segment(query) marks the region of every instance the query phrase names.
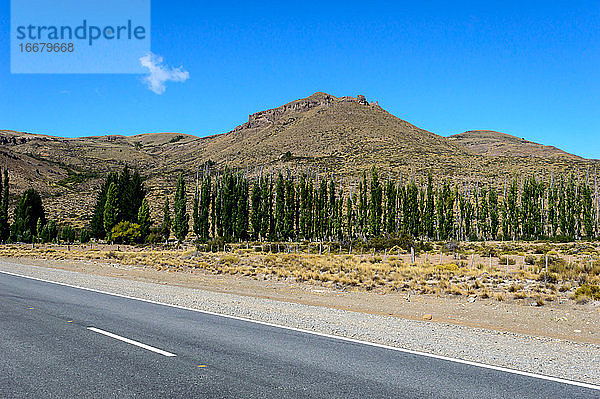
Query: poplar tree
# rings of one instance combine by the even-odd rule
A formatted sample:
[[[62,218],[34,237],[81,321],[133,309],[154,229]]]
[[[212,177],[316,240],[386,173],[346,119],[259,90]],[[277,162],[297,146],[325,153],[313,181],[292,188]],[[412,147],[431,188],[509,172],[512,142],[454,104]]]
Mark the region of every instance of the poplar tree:
[[[405,192],[404,203],[405,226],[408,233],[414,237],[418,237],[420,234],[420,221],[419,192],[416,182],[413,180],[408,185]]]
[[[252,237],[256,240],[260,238],[261,234],[261,225],[262,221],[261,208],[261,192],[260,179],[259,177],[253,185],[251,199],[251,217]]]
[[[446,226],[445,219],[446,215],[445,208],[445,203],[443,194],[443,190],[440,190],[438,186],[437,193],[436,207],[437,225],[437,235],[438,239],[443,240],[447,238],[445,234],[445,224]]]
[[[367,172],[363,171],[362,181],[359,181],[358,206],[357,215],[358,213],[358,221],[359,233],[363,238],[367,235],[368,215],[368,207],[367,186],[367,182],[366,173]]]
[[[295,232],[296,232],[295,226],[296,212],[297,207],[296,204],[296,189],[295,184],[288,171],[287,177],[285,181],[285,186],[286,190],[285,197],[285,204],[284,231],[284,238],[295,238],[296,236]]]
[[[426,236],[431,239],[435,238],[434,227],[434,205],[434,196],[433,179],[431,173],[429,173],[427,181],[427,195],[425,203],[425,209],[423,215],[423,223]]]
[[[396,210],[397,200],[396,187],[393,181],[388,178],[385,191],[386,195],[386,231],[389,235],[395,233],[396,229]]]
[[[444,234],[446,238],[452,238],[454,231],[454,203],[455,197],[450,185],[450,181],[446,181],[444,185],[444,198],[445,202],[444,206],[446,214],[445,217],[445,221]]]
[[[463,221],[464,229],[464,239],[470,240],[474,237],[472,236],[473,216],[473,206],[470,199],[470,195],[467,190],[460,198],[459,202],[459,206]]]
[[[171,226],[172,224],[170,210],[169,200],[168,196],[165,196],[165,201],[163,211],[163,221],[161,227],[161,231],[164,241],[168,241],[169,238],[171,233]]]
[[[275,215],[275,227],[276,235],[277,239],[281,239],[285,237],[285,226],[284,228],[285,220],[285,185],[282,174],[283,173],[279,172],[276,182]]]
[[[480,235],[481,235],[481,239],[485,240],[489,238],[489,232],[488,215],[489,211],[487,195],[487,191],[484,185],[481,190],[481,198],[479,204],[478,218]]]
[[[502,236],[503,240],[508,240],[511,238],[510,235],[510,227],[509,210],[507,194],[505,193],[504,197],[503,197],[501,206],[502,220],[501,224],[502,228]]]
[[[199,237],[202,242],[208,240],[210,233],[210,227],[209,216],[211,201],[211,177],[206,173],[203,177],[200,191],[199,202]]]
[[[186,211],[186,199],[185,184],[183,176],[181,172],[178,179],[174,202],[173,232],[179,242],[183,241],[187,235],[189,230],[189,216]]]
[[[499,218],[498,199],[498,195],[494,187],[490,184],[488,202],[489,206],[490,222],[490,235],[492,240],[496,240],[499,226]]]
[[[354,210],[355,196],[356,195],[352,194],[347,198],[346,207],[346,237],[350,240],[354,238],[354,234],[355,214]]]
[[[509,188],[507,200],[507,211],[509,220],[510,232],[513,241],[520,238],[520,228],[519,230],[520,222],[520,212],[518,204],[518,184],[516,179],[513,179]]]
[[[201,234],[200,211],[200,206],[199,191],[197,187],[196,190],[193,200],[193,208],[192,212],[193,228],[194,233],[199,240]]]
[[[137,220],[140,227],[141,240],[144,242],[148,236],[152,222],[151,219],[149,206],[147,200],[144,198],[138,211]]]
[[[581,194],[582,223],[584,233],[587,238],[592,239],[595,237],[594,230],[593,209],[593,205],[592,196],[591,190],[587,184],[581,184],[579,191]]]
[[[382,207],[382,188],[380,183],[378,179],[377,169],[373,166],[371,173],[371,178],[370,195],[371,193],[369,214],[370,218],[370,232],[372,236],[379,236],[381,231]]]
[[[335,230],[336,230],[337,204],[337,198],[335,186],[335,182],[333,178],[331,178],[329,184],[329,195],[328,206],[326,210],[326,236],[330,238],[336,234]]]
[[[10,233],[10,229],[8,219],[9,188],[9,181],[8,168],[4,168],[3,172],[3,183],[1,175],[0,177],[0,182],[2,182],[0,185],[0,242],[4,242],[8,240]]]
[[[261,221],[261,231],[260,229],[261,237],[264,239],[268,238],[269,234],[270,224],[270,197],[269,182],[266,177],[262,179],[261,188],[261,205],[260,209]]]

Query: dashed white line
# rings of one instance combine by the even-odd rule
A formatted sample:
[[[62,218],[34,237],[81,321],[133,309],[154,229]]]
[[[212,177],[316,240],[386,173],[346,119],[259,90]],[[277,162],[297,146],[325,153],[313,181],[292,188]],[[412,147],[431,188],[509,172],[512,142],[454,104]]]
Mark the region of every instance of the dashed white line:
[[[118,335],[98,328],[92,327],[87,327],[88,330],[105,335],[106,336],[140,347],[153,352],[158,353],[164,356],[171,357],[175,357],[176,355],[172,353],[141,343]]]

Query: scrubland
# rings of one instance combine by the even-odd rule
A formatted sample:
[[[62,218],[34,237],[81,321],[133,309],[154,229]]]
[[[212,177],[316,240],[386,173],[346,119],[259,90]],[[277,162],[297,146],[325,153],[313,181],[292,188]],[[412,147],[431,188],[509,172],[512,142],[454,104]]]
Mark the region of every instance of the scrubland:
[[[510,243],[435,243],[430,251],[416,251],[414,255],[397,247],[385,251],[361,250],[335,247],[331,244],[311,244],[309,250],[308,243],[255,243],[227,245],[219,248],[201,245],[196,247],[131,247],[127,246],[89,245],[57,246],[6,245],[0,247],[0,257],[69,260],[91,260],[117,263],[122,265],[143,266],[170,273],[187,273],[200,270],[217,275],[236,275],[258,280],[275,280],[326,286],[345,291],[405,292],[410,295],[462,296],[500,301],[517,301],[537,306],[556,301],[560,303],[572,300],[579,304],[600,299],[600,249],[596,243],[581,242],[560,244],[517,242]]]

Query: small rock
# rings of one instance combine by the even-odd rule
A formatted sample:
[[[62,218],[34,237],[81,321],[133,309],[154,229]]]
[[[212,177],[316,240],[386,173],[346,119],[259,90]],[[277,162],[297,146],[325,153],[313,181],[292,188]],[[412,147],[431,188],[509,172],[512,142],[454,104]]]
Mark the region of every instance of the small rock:
[[[422,316],[423,320],[432,320],[432,314],[426,314]]]

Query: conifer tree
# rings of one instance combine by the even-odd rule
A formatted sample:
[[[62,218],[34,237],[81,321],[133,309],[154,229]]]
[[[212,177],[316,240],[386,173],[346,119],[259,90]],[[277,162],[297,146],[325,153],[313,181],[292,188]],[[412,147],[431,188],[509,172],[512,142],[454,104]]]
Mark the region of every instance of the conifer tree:
[[[118,222],[119,209],[118,208],[118,189],[116,183],[112,182],[109,187],[107,192],[103,218],[104,224],[104,230],[106,233],[106,238],[110,239],[111,230]]]
[[[189,230],[189,216],[186,211],[186,196],[185,183],[183,177],[183,173],[181,173],[178,178],[174,204],[173,232],[179,242],[183,241],[187,235]]]
[[[115,172],[109,172],[99,191],[94,208],[94,212],[90,224],[91,233],[92,237],[99,239],[104,239],[107,235],[104,226],[104,211],[108,189],[112,183],[117,184],[118,176]]]

